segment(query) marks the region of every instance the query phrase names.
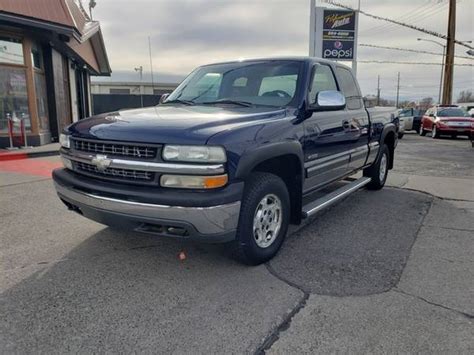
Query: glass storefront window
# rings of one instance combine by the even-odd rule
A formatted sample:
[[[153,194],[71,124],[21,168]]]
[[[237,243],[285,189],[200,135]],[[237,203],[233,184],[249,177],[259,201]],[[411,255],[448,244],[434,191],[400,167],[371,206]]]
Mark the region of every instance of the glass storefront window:
[[[21,40],[0,36],[0,63],[17,64],[24,65],[23,49]]]
[[[34,43],[31,51],[33,68],[42,70],[43,68],[43,55],[41,47],[38,44]]]
[[[25,69],[0,66],[0,132],[4,133],[8,132],[8,119],[10,118],[14,121],[15,126],[19,126],[19,121],[23,118],[26,131],[31,131],[30,114],[29,116],[27,89]]]
[[[48,110],[47,101],[47,93],[46,88],[45,73],[35,72],[34,77],[36,97],[36,101],[38,113],[40,129],[44,130],[48,130],[49,128]]]

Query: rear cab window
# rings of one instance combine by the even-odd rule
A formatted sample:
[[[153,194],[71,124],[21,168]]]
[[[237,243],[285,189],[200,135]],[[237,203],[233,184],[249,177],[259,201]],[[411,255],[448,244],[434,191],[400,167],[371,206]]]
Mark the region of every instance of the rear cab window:
[[[354,78],[350,70],[349,69],[337,66],[336,68],[336,72],[341,91],[342,91],[346,99],[346,106],[348,110],[354,110],[363,108],[363,103],[361,94]]]

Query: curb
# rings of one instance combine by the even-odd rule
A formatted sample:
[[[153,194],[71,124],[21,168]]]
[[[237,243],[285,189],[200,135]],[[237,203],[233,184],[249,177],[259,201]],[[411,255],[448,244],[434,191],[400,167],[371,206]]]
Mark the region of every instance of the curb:
[[[4,153],[0,153],[0,162],[2,161],[19,160],[33,158],[43,157],[54,156],[59,155],[59,150],[55,150],[53,151],[29,152],[24,152]]]

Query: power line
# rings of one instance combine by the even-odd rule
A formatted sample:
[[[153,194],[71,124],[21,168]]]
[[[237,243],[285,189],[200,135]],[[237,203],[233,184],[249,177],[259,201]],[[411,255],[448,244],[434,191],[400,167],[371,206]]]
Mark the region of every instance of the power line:
[[[324,2],[335,6],[347,9],[353,11],[357,11],[361,14],[375,19],[384,21],[389,22],[421,32],[427,34],[440,38],[447,40],[447,36],[436,32],[431,30],[429,30],[413,25],[394,20],[376,15],[371,14],[366,12],[362,10],[357,10],[345,5],[339,3],[333,0],[324,0]],[[456,40],[454,42],[467,48],[474,50],[474,47],[460,41]]]
[[[442,7],[439,7],[441,8],[429,10],[425,13],[421,19],[421,20],[416,19],[416,23],[420,26],[420,24],[425,23],[427,19],[431,19],[431,21],[433,21],[433,17],[440,12],[446,10]],[[391,23],[392,26],[389,27],[388,30],[384,30],[385,34],[394,32],[395,31],[399,31],[399,25],[397,24]],[[411,21],[415,20],[415,18],[409,20],[405,19],[404,18],[404,23],[407,23]]]
[[[358,60],[359,63],[365,63],[386,64],[398,64],[419,65],[435,65],[439,66],[443,64],[439,63],[431,62],[418,62],[398,61],[394,61],[374,60]],[[466,64],[462,63],[462,64],[457,63],[457,65],[455,62],[454,66],[459,66],[474,67],[474,64]]]
[[[409,21],[413,19],[422,14],[424,15],[433,13],[443,9],[444,5],[441,2],[441,8],[436,9],[436,6],[440,5],[440,3],[434,4],[428,3],[424,4],[410,12],[410,14],[406,16],[403,15],[396,18],[395,20],[400,20]],[[388,29],[388,31],[397,26],[392,23],[386,23],[386,22],[382,24],[374,26],[374,27],[361,31],[360,34],[364,34],[370,32],[377,32]]]
[[[393,47],[377,45],[367,44],[359,44],[359,46],[366,47],[377,48],[382,49],[393,50],[410,52],[417,53],[435,55],[444,55],[441,53],[435,52],[422,50],[418,50],[405,48]],[[457,58],[467,59],[470,60],[474,60],[474,57],[460,56],[454,56]]]

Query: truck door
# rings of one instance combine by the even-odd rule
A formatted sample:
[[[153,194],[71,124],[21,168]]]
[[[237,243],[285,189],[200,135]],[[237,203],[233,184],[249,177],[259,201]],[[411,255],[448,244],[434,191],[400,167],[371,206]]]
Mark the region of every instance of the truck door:
[[[365,163],[368,153],[369,129],[369,119],[368,114],[364,106],[362,96],[358,85],[351,71],[344,67],[336,66],[336,74],[340,88],[346,99],[346,110],[347,117],[346,132],[349,141],[350,157],[349,167],[351,171],[361,168]]]
[[[349,170],[349,166],[351,143],[351,135],[347,125],[349,117],[347,110],[340,110],[336,111],[313,112],[311,117],[307,118],[304,122],[305,139],[304,141],[305,171],[306,177],[303,189],[305,193],[317,188],[333,180],[336,180],[347,174]],[[329,90],[339,90],[333,71],[329,65],[321,64],[316,64],[313,68],[311,85],[308,99],[310,103],[315,102],[318,92]]]

